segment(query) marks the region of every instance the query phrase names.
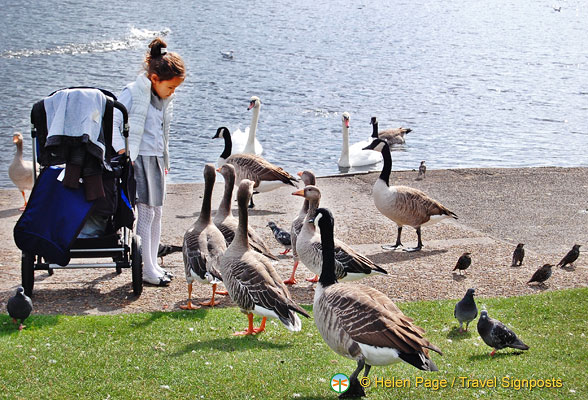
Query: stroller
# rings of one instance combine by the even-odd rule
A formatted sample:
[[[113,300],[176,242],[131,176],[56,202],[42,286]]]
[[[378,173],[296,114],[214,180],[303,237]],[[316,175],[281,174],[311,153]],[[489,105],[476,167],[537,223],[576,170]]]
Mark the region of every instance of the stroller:
[[[51,276],[56,269],[101,268],[115,268],[119,275],[123,268],[131,268],[133,294],[139,296],[142,292],[142,262],[140,240],[132,231],[134,221],[135,185],[132,163],[128,157],[128,115],[125,106],[118,102],[113,94],[103,89],[75,87],[56,91],[34,105],[31,112],[31,135],[33,139],[33,171],[37,170],[37,161],[42,169],[38,176],[34,172],[34,185],[26,208],[14,227],[14,237],[16,245],[22,252],[21,265],[22,285],[26,294],[32,296],[35,270],[47,270]],[[117,155],[112,147],[113,115],[116,108],[123,114],[125,154]],[[70,263],[72,258],[103,258],[113,262]]]

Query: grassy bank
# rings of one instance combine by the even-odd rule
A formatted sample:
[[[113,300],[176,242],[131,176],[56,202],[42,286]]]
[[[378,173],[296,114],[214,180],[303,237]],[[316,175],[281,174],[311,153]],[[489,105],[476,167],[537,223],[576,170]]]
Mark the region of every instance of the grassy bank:
[[[337,373],[352,374],[355,362],[338,356],[327,347],[311,320],[304,320],[302,332],[291,333],[275,322],[269,322],[267,331],[255,337],[234,337],[231,333],[246,326],[245,316],[232,308],[189,312],[151,313],[108,316],[51,316],[33,315],[22,332],[18,332],[7,315],[0,315],[0,398],[38,398],[64,399],[79,398],[102,399],[232,399],[337,398],[329,385],[330,378]],[[469,333],[458,335],[453,314],[454,301],[399,303],[401,309],[427,331],[427,337],[444,351],[444,356],[431,353],[441,372],[427,374],[403,364],[372,368],[370,375],[372,386],[366,389],[369,399],[398,398],[469,398],[476,397],[509,398],[586,398],[588,382],[588,325],[585,320],[588,307],[588,289],[576,289],[507,299],[477,298],[479,308],[485,304],[490,315],[512,327],[532,349],[519,354],[512,349],[502,350],[493,359],[488,355],[491,350],[481,341],[474,325]],[[561,380],[561,388],[516,388],[522,379],[538,382]],[[374,387],[375,378],[404,379],[405,388]],[[423,383],[415,387],[418,377],[445,380],[450,387],[435,390]],[[499,388],[471,387],[495,378]]]

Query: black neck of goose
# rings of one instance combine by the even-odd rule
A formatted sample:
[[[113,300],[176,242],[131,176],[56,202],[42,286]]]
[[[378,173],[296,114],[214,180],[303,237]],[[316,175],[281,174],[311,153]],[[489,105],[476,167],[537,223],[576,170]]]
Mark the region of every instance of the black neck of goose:
[[[205,185],[200,216],[200,219],[205,222],[210,221],[211,215],[211,200],[213,189],[214,183],[214,179],[206,178],[205,181]]]
[[[237,240],[238,241],[248,247],[248,208],[249,200],[250,196],[245,195],[243,196],[238,196],[237,201],[238,199],[238,228],[233,241]]]
[[[390,151],[389,146],[385,143],[384,142],[384,146],[381,152],[383,157],[383,167],[380,175],[380,179],[381,179],[385,182],[388,187],[389,185],[389,180],[391,172],[392,166],[392,160]]]
[[[321,228],[321,234],[322,254],[323,264],[321,274],[319,280],[323,287],[327,287],[336,283],[337,283],[337,278],[335,272],[334,238],[333,235],[333,226]]]
[[[232,149],[232,140],[230,134],[226,130],[223,134],[225,145],[224,149],[220,156],[220,158],[226,159],[231,155]]]
[[[376,122],[372,124],[372,133],[371,137],[373,138],[377,138],[379,137],[378,132],[379,134],[378,127],[378,122]]]
[[[228,211],[230,214],[231,208],[231,202],[234,185],[235,177],[232,173],[227,177],[225,177],[225,184],[223,197],[220,205],[220,209]]]

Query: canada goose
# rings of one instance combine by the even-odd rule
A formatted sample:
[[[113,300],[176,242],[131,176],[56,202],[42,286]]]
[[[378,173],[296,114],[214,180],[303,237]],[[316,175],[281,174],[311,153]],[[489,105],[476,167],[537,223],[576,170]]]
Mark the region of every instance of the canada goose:
[[[290,278],[283,283],[292,285],[296,284],[295,273],[299,263],[299,258],[296,249],[296,243],[297,237],[301,231],[304,219],[308,211],[309,205],[309,200],[304,199],[303,205],[298,215],[292,223],[290,231],[292,250],[294,261],[294,266]],[[305,186],[311,185],[316,186],[316,178],[313,172],[308,170],[298,172],[298,176],[300,176]],[[311,279],[311,281],[317,281]]]
[[[8,173],[11,180],[22,194],[24,201],[24,205],[18,210],[23,211],[26,207],[27,203],[27,199],[25,194],[25,190],[31,190],[33,186],[33,165],[32,161],[26,160],[23,159],[23,137],[20,132],[16,132],[13,136],[13,142],[16,146],[16,152],[12,162],[9,167]]]
[[[253,191],[254,182],[244,179],[239,186],[237,194],[239,213],[239,222],[238,229],[232,242],[221,259],[220,268],[223,277],[223,281],[231,298],[248,316],[249,325],[245,331],[235,333],[235,335],[248,335],[262,332],[265,328],[266,318],[278,318],[289,331],[301,331],[301,321],[296,313],[309,317],[308,313],[293,301],[287,288],[283,283],[268,258],[250,248],[248,236],[248,213],[247,206]],[[263,316],[260,328],[253,328],[253,314]]]
[[[212,283],[212,297],[210,301],[199,303],[205,306],[213,306],[217,304],[214,299],[215,294],[227,294],[216,291],[217,285],[223,281],[217,268],[220,258],[227,248],[224,237],[218,228],[211,221],[211,198],[216,175],[214,164],[205,164],[204,171],[205,186],[200,215],[190,228],[185,232],[182,251],[186,278],[188,285],[188,299],[187,304],[179,307],[186,310],[198,309],[200,307],[192,305],[192,285],[195,280],[204,283]]]
[[[300,260],[309,269],[316,274],[320,275],[322,267],[322,258],[320,234],[316,230],[315,226],[312,222],[317,208],[319,206],[321,194],[319,189],[315,186],[310,185],[298,191],[291,194],[295,195],[302,196],[309,201],[309,208],[306,216],[303,222],[303,226],[296,240],[296,249]],[[343,281],[351,281],[360,279],[375,274],[387,274],[387,272],[366,257],[358,253],[344,243],[339,240],[335,239],[335,255],[336,265],[335,267],[337,279]]]
[[[429,358],[429,349],[441,354],[441,350],[423,337],[425,331],[414,324],[412,319],[404,315],[394,302],[378,290],[362,284],[338,284],[335,266],[335,244],[333,232],[334,221],[329,209],[318,208],[313,224],[320,226],[322,249],[322,271],[315,292],[313,307],[315,324],[323,339],[333,351],[340,355],[357,361],[357,367],[350,377],[350,386],[342,397],[356,397],[365,396],[364,390],[357,377],[365,366],[364,376],[368,375],[372,365],[381,366],[403,361],[423,371],[438,371],[437,365]]]
[[[343,140],[341,154],[338,163],[339,166],[345,168],[356,167],[376,164],[380,162],[380,157],[374,157],[374,154],[364,152],[362,149],[370,143],[367,141],[357,142],[350,146],[349,143],[349,137],[350,115],[347,111],[342,114],[342,128]]]
[[[250,127],[243,131],[238,129],[232,133],[232,154],[236,154],[240,153],[261,155],[263,151],[263,147],[257,139],[256,134],[258,123],[261,104],[260,98],[256,96],[252,96],[247,110],[253,110],[252,118]]]
[[[384,164],[380,175],[373,187],[373,197],[376,208],[385,216],[395,222],[398,226],[397,240],[394,246],[381,246],[385,250],[395,249],[402,245],[401,240],[402,225],[409,225],[416,229],[418,240],[417,247],[404,250],[407,251],[418,251],[422,249],[421,227],[436,223],[447,218],[457,219],[457,215],[448,209],[439,202],[431,198],[421,191],[410,187],[390,185],[389,180],[392,167],[392,160],[388,144],[383,139],[374,139],[370,145],[364,149],[380,152],[384,160]]]
[[[372,139],[378,138],[386,141],[391,148],[395,144],[405,144],[405,135],[412,131],[410,128],[402,128],[388,129],[380,132],[379,130],[377,118],[375,117],[371,117],[370,125],[372,123]]]
[[[233,216],[231,208],[232,195],[235,179],[235,167],[231,164],[225,164],[216,170],[223,176],[225,182],[224,193],[221,202],[214,218],[213,222],[223,235],[228,246],[232,241],[238,228],[238,220]],[[260,235],[252,228],[248,226],[248,231],[249,243],[252,249],[274,260],[278,260],[278,258],[272,254],[270,250]]]
[[[273,190],[283,186],[291,186],[296,187],[295,183],[297,179],[281,168],[272,164],[260,156],[252,154],[235,154],[231,155],[232,141],[228,128],[224,127],[220,127],[213,138],[223,138],[225,142],[224,150],[221,154],[218,163],[219,168],[226,163],[232,164],[235,168],[236,178],[236,182],[240,182],[244,179],[248,179],[253,181],[255,191],[261,193]],[[251,197],[250,208],[254,207],[253,199]]]

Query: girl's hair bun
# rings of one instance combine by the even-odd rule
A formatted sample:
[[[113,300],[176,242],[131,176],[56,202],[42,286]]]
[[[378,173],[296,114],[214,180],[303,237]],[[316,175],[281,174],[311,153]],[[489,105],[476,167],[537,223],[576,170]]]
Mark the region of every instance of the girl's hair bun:
[[[149,53],[150,58],[153,59],[160,57],[166,54],[167,44],[162,38],[158,37],[154,39],[153,39],[151,43],[149,45],[150,50]]]

